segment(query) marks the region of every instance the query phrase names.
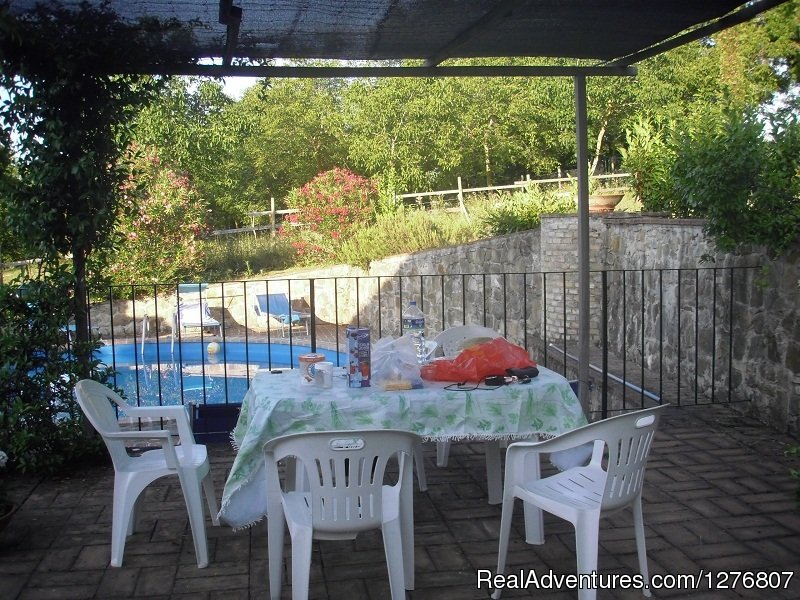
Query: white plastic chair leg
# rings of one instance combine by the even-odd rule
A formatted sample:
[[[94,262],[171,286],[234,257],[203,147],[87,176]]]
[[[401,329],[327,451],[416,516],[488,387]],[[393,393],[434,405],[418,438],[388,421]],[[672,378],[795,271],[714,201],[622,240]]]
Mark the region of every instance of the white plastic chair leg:
[[[141,513],[142,497],[140,494],[133,503],[131,510],[131,515],[129,519],[128,519],[127,536],[133,535],[135,532],[141,518]]]
[[[448,465],[450,445],[450,441],[442,441],[437,443],[437,467],[445,467]]]
[[[411,473],[407,471],[403,480],[399,500],[399,514],[401,534],[400,537],[402,549],[404,577],[405,581],[405,589],[409,590],[413,590],[415,586],[414,549],[414,526],[413,503],[413,493]]]
[[[638,559],[640,572],[643,577],[644,585],[643,593],[647,598],[652,595],[649,589],[649,572],[646,554],[646,547],[642,509],[641,496],[639,496],[632,505]]]
[[[117,507],[115,506],[113,510],[114,514],[112,518],[112,529],[111,556],[110,565],[114,567],[121,567],[124,554],[124,548],[129,527],[129,523],[130,515],[124,506]]]
[[[268,523],[268,563],[270,590],[270,600],[280,600],[282,583],[283,555],[284,541],[286,525],[283,514],[267,515]]]
[[[405,600],[406,596],[405,591],[405,585],[403,548],[403,544],[397,544],[397,540],[402,540],[402,536],[399,519],[395,519],[390,521],[383,523],[382,531],[385,553],[389,576],[391,596],[392,600]]]
[[[313,534],[311,529],[298,527],[296,530],[292,531],[292,560],[291,564],[292,578],[292,600],[307,600],[309,593],[311,556],[312,552]]]
[[[495,574],[503,574],[505,570],[512,518],[515,499],[513,495],[504,496],[501,517],[499,543],[497,568]],[[495,600],[499,600],[502,593],[500,589],[496,589],[490,598]]]
[[[184,498],[187,509],[191,529],[192,533],[198,568],[204,568],[208,566],[208,547],[206,533],[204,513],[201,498],[202,491],[200,482],[198,481],[196,471],[189,471],[182,474],[181,480]]]
[[[427,491],[427,481],[424,460],[424,456],[422,444],[420,443],[415,446],[414,451],[414,465],[416,470],[418,485],[420,491]]]
[[[590,574],[597,571],[599,534],[599,512],[591,513],[585,513],[578,515],[575,524],[577,567],[577,575]],[[596,600],[597,589],[588,589],[581,587],[579,591],[579,600]]]
[[[112,509],[112,519],[111,566],[118,567],[122,566],[125,545],[127,536],[133,532],[135,506],[143,488],[136,484],[136,479],[127,474],[116,474],[114,484],[114,493]]]
[[[218,526],[220,525],[218,516],[219,508],[217,503],[213,485],[213,483],[210,473],[203,478],[202,485],[207,504],[213,525]]]

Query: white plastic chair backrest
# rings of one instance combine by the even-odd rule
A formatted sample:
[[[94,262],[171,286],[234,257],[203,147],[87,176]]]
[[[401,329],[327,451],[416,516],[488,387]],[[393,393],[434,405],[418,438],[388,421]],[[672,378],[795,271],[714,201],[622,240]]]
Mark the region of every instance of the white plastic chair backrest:
[[[627,413],[608,418],[565,433],[551,440],[546,441],[547,451],[554,452],[577,446],[591,441],[595,443],[590,465],[603,467],[607,474],[604,494],[601,504],[602,510],[612,510],[629,504],[641,492],[647,459],[658,424],[661,413],[669,404],[659,406]],[[608,453],[604,458],[604,451],[607,447]]]
[[[467,340],[475,338],[486,338],[493,339],[501,336],[497,331],[486,327],[471,325],[466,325],[462,326],[456,326],[446,329],[437,335],[434,340],[442,349],[444,357],[455,357],[462,349],[461,345]]]
[[[75,387],[76,398],[88,420],[103,438],[110,454],[116,470],[124,470],[132,459],[128,454],[123,440],[108,438],[107,434],[121,432],[114,404],[124,411],[131,408],[121,397],[108,387],[96,381],[85,379],[78,382]]]
[[[644,480],[645,468],[660,416],[658,410],[647,409],[604,420],[598,428],[608,449],[608,455],[606,467],[607,475],[604,497],[602,504],[603,510],[611,510],[629,504],[641,491]]]
[[[414,445],[421,440],[415,433],[393,430],[314,432],[295,434],[273,439],[263,446],[266,453],[271,453],[276,462],[288,457],[295,457],[305,468],[309,484],[313,529],[330,533],[362,531],[381,527],[384,475],[388,464],[396,456],[399,465],[397,482],[398,490],[403,480],[404,470],[411,469]],[[277,491],[274,486],[279,485],[267,471],[268,493]]]

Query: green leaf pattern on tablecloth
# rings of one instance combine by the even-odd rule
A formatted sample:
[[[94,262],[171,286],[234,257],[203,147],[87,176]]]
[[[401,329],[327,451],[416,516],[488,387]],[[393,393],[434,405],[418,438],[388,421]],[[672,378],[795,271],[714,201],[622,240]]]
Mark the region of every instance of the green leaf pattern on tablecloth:
[[[511,439],[539,434],[551,436],[585,424],[586,420],[565,378],[542,367],[539,376],[530,383],[504,386],[496,390],[476,390],[466,391],[444,390],[445,384],[427,383],[423,389],[402,391],[384,391],[378,388],[349,389],[341,378],[335,377],[333,388],[327,389],[301,384],[298,375],[290,373],[280,379],[261,371],[254,378],[243,401],[237,425],[232,433],[232,440],[238,451],[224,489],[221,516],[233,527],[246,526],[260,519],[266,511],[260,486],[263,476],[263,444],[274,437],[302,431],[381,428],[413,431],[428,440],[461,439]]]

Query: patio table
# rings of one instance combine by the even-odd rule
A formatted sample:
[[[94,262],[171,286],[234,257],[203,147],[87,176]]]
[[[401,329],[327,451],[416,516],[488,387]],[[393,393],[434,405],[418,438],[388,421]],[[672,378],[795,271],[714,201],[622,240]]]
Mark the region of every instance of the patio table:
[[[274,373],[261,369],[254,377],[243,401],[237,424],[230,437],[237,452],[223,491],[220,518],[234,528],[248,527],[266,516],[265,472],[262,448],[265,442],[281,435],[309,431],[375,429],[400,429],[417,433],[426,441],[488,440],[493,441],[521,439],[536,436],[553,436],[586,424],[581,405],[564,377],[540,366],[538,376],[529,383],[506,385],[495,389],[449,390],[444,382],[426,382],[422,389],[385,391],[378,387],[349,388],[345,378],[334,376],[334,387],[326,389],[302,383],[297,369]],[[499,453],[497,449],[495,475],[500,478]],[[498,478],[496,489],[502,488]]]

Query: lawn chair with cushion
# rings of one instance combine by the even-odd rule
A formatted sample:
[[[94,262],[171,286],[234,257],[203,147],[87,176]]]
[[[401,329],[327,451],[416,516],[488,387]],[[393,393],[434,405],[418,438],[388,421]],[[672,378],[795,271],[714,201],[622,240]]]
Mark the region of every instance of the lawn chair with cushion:
[[[173,315],[173,331],[180,329],[183,334],[188,328],[209,329],[216,328],[219,334],[222,334],[222,324],[212,316],[208,302],[204,300],[200,302],[186,303],[179,303]]]
[[[311,314],[293,310],[286,294],[280,293],[278,294],[262,294],[256,296],[256,302],[253,306],[258,326],[267,329],[272,329],[276,324],[280,329],[282,337],[286,336],[287,331],[295,325],[305,326],[306,335],[308,335],[308,325]]]

